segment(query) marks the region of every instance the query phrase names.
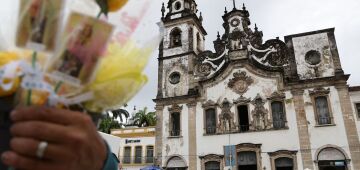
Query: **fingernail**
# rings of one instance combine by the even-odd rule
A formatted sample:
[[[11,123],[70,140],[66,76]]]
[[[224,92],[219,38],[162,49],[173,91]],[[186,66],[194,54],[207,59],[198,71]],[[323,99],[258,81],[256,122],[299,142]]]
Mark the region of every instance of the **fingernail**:
[[[15,110],[13,110],[10,114],[11,121],[12,119],[13,121],[16,120],[17,115],[17,111]]]

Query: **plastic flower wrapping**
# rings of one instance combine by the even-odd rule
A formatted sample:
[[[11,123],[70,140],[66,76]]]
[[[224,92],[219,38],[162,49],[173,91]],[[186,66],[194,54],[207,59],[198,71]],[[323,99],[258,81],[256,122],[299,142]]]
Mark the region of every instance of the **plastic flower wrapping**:
[[[145,14],[150,0],[129,1],[125,0],[61,0],[57,1],[49,0],[20,0],[19,14],[16,35],[14,48],[4,44],[14,41],[5,39],[0,33],[0,39],[3,43],[0,47],[0,97],[14,96],[15,103],[14,107],[34,105],[43,105],[61,108],[70,108],[75,105],[80,106],[86,111],[100,113],[107,110],[118,108],[130,100],[144,85],[147,81],[147,77],[143,71],[148,62],[149,58],[156,48],[160,41],[160,32],[152,37],[136,38],[135,33]],[[115,24],[107,20],[113,15],[120,16]],[[141,7],[138,11],[131,10],[132,6]],[[93,11],[99,11],[95,15]]]

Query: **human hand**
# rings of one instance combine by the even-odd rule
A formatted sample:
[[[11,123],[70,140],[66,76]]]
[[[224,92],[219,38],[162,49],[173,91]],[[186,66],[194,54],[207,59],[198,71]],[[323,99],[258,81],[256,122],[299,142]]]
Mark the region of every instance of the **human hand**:
[[[11,119],[15,122],[10,130],[13,137],[10,142],[12,151],[5,152],[1,157],[5,164],[16,169],[33,170],[101,170],[106,158],[106,145],[104,141],[100,136],[90,117],[85,114],[71,111],[45,107],[31,107],[27,108],[21,108],[16,110],[11,113]],[[49,142],[44,153],[43,158],[38,158],[36,152],[41,141]]]

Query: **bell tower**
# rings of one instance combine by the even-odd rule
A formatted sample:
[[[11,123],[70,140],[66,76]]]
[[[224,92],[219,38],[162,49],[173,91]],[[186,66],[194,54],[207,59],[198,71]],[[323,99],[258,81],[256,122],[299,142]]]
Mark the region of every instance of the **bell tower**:
[[[158,88],[157,99],[168,98],[190,95],[196,92],[196,85],[193,74],[194,64],[193,64],[198,54],[204,50],[204,45],[205,37],[207,34],[202,25],[202,15],[196,13],[198,12],[195,0],[168,0],[167,8],[166,10],[164,2],[162,5],[162,16],[161,20],[164,26],[164,36],[159,48],[159,53]]]

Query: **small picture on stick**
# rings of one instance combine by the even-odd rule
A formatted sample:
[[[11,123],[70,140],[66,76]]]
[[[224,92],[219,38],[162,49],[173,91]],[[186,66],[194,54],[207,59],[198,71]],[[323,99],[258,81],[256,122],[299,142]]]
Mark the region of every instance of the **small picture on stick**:
[[[53,51],[55,47],[55,43],[57,35],[59,24],[61,12],[63,8],[63,0],[21,0],[20,4],[19,23],[17,31],[17,38],[16,45],[22,48],[27,48],[39,51]]]

